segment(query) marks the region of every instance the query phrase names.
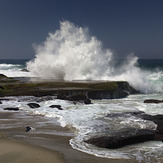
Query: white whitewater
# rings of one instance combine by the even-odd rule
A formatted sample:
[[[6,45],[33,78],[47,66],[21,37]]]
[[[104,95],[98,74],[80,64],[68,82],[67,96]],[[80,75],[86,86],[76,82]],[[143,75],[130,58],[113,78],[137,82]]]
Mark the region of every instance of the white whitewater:
[[[60,29],[55,31],[55,33],[50,33],[43,44],[36,47],[36,54],[34,60],[27,63],[27,68],[31,73],[31,75],[43,78],[51,78],[69,80],[119,80],[128,81],[131,85],[137,89],[141,90],[142,92],[147,93],[155,91],[159,91],[161,89],[159,85],[154,88],[152,86],[153,83],[148,79],[152,72],[143,71],[136,66],[138,58],[133,55],[127,57],[123,64],[119,65],[114,58],[114,55],[112,51],[108,49],[104,49],[101,42],[95,37],[89,35],[88,29],[76,26],[72,23],[68,21],[61,21],[60,24]]]

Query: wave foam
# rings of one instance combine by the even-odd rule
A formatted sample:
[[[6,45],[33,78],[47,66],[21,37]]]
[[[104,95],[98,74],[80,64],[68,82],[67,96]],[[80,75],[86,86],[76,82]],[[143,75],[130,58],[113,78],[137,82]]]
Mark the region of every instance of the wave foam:
[[[127,81],[135,88],[140,90],[145,93],[148,93],[152,91],[156,91],[156,88],[153,88],[148,79],[151,72],[143,71],[138,67],[136,66],[137,64],[138,57],[131,55],[127,57],[123,64],[119,65],[114,58],[114,55],[112,51],[108,49],[104,49],[101,42],[95,37],[89,35],[88,29],[76,26],[72,23],[68,21],[64,21],[60,22],[60,29],[54,33],[50,33],[46,40],[43,44],[36,47],[36,54],[35,59],[27,63],[27,69],[35,76],[45,78],[51,78],[69,80],[122,80]],[[159,86],[158,90],[160,90]]]

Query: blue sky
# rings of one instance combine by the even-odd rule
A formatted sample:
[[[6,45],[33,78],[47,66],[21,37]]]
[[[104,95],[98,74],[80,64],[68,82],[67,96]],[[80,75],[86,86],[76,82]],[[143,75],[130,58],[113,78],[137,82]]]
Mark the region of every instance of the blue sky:
[[[103,42],[103,46],[112,50],[116,54],[121,57],[133,53],[140,58],[163,58],[163,0],[0,0],[0,59],[6,59],[13,58],[17,59],[22,58],[33,58],[35,53],[32,44],[39,44],[45,40],[49,32],[53,32],[59,28],[59,21],[64,20],[68,20],[79,26],[88,27],[91,35],[95,36]]]

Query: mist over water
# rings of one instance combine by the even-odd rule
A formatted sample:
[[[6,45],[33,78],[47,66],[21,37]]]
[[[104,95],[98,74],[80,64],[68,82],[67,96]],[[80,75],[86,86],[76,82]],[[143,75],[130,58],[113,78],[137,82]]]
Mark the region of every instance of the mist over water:
[[[46,39],[44,43],[36,47],[36,54],[34,60],[27,63],[27,69],[34,75],[38,77],[45,78],[50,78],[68,80],[122,80],[127,81],[135,88],[140,90],[145,93],[161,90],[161,86],[157,85],[158,86],[153,87],[153,82],[150,78],[152,74],[160,78],[155,72],[143,71],[137,66],[138,57],[134,56],[133,54],[127,57],[123,62],[124,63],[119,64],[115,58],[115,54],[111,50],[103,48],[102,43],[95,37],[90,35],[88,29],[76,26],[72,23],[68,21],[63,21],[59,23],[61,28],[53,33],[49,33],[49,35]]]

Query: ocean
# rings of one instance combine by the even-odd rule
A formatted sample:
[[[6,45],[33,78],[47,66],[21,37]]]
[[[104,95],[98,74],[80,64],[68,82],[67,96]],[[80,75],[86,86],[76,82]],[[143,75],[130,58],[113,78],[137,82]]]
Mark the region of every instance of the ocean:
[[[78,80],[83,81],[92,81],[96,80],[107,81],[127,81],[131,86],[140,91],[140,93],[135,95],[129,95],[128,97],[119,99],[112,99],[92,100],[92,104],[88,105],[77,104],[75,105],[68,101],[55,99],[53,100],[39,102],[41,107],[33,110],[32,111],[26,103],[38,101],[36,97],[8,97],[12,100],[2,102],[4,103],[0,105],[1,112],[5,107],[16,106],[20,108],[22,112],[28,112],[29,114],[46,116],[46,118],[58,120],[61,126],[68,128],[74,133],[74,137],[69,142],[72,148],[98,157],[118,159],[133,159],[139,162],[163,162],[163,143],[160,141],[153,141],[131,145],[119,149],[113,150],[99,148],[84,142],[87,139],[105,132],[108,130],[115,130],[128,127],[144,129],[155,129],[157,125],[152,122],[131,116],[125,117],[107,117],[108,114],[115,113],[122,113],[127,112],[142,111],[150,115],[163,114],[163,103],[155,104],[150,104],[144,103],[144,99],[152,99],[163,100],[163,59],[139,59],[133,53],[124,59],[117,59],[110,49],[104,49],[102,42],[95,37],[90,35],[88,30],[85,28],[79,27],[68,21],[62,21],[60,24],[60,29],[53,33],[50,33],[45,42],[35,48],[36,51],[34,59],[30,60],[0,60],[0,73],[8,76],[9,77],[23,77],[45,79],[60,79],[68,81],[74,81]],[[55,110],[48,107],[51,105],[60,105],[64,110]],[[22,71],[25,67],[30,72]]]
[[[98,134],[104,132],[108,128],[112,130],[115,129],[120,129],[126,127],[134,127],[144,129],[155,129],[156,125],[152,122],[146,120],[138,119],[131,117],[107,118],[106,115],[112,113],[119,113],[137,111],[143,111],[148,114],[153,115],[159,114],[163,114],[163,103],[157,104],[148,104],[144,103],[144,99],[155,99],[162,100],[163,94],[163,59],[156,60],[148,59],[140,59],[137,64],[138,68],[142,71],[148,71],[152,74],[146,78],[156,84],[154,85],[160,84],[160,89],[155,89],[155,91],[147,93],[142,93],[134,95],[130,95],[126,98],[118,99],[114,99],[92,100],[92,104],[88,105],[84,105],[80,104],[75,105],[68,101],[60,100],[53,100],[40,102],[41,107],[31,111],[27,104],[30,101],[36,102],[36,98],[32,97],[17,97],[10,101],[4,101],[0,108],[2,112],[4,107],[15,106],[19,107],[22,111],[27,112],[34,115],[39,114],[51,119],[52,118],[57,119],[62,127],[67,127],[74,132],[75,137],[70,140],[70,145],[75,149],[98,157],[111,158],[135,159],[139,162],[143,161],[146,162],[153,162],[155,157],[155,162],[163,162],[163,143],[158,141],[154,141],[137,144],[124,147],[116,150],[112,150],[100,148],[94,146],[83,142],[90,137]],[[29,60],[14,60],[11,59],[7,60],[0,60],[0,73],[4,74],[11,77],[30,77],[30,72],[22,72],[22,69],[26,68],[26,62],[29,62]],[[48,106],[57,104],[62,106],[63,110],[55,110],[48,107]],[[14,97],[8,97],[11,99]],[[148,79],[151,77],[153,79]]]

